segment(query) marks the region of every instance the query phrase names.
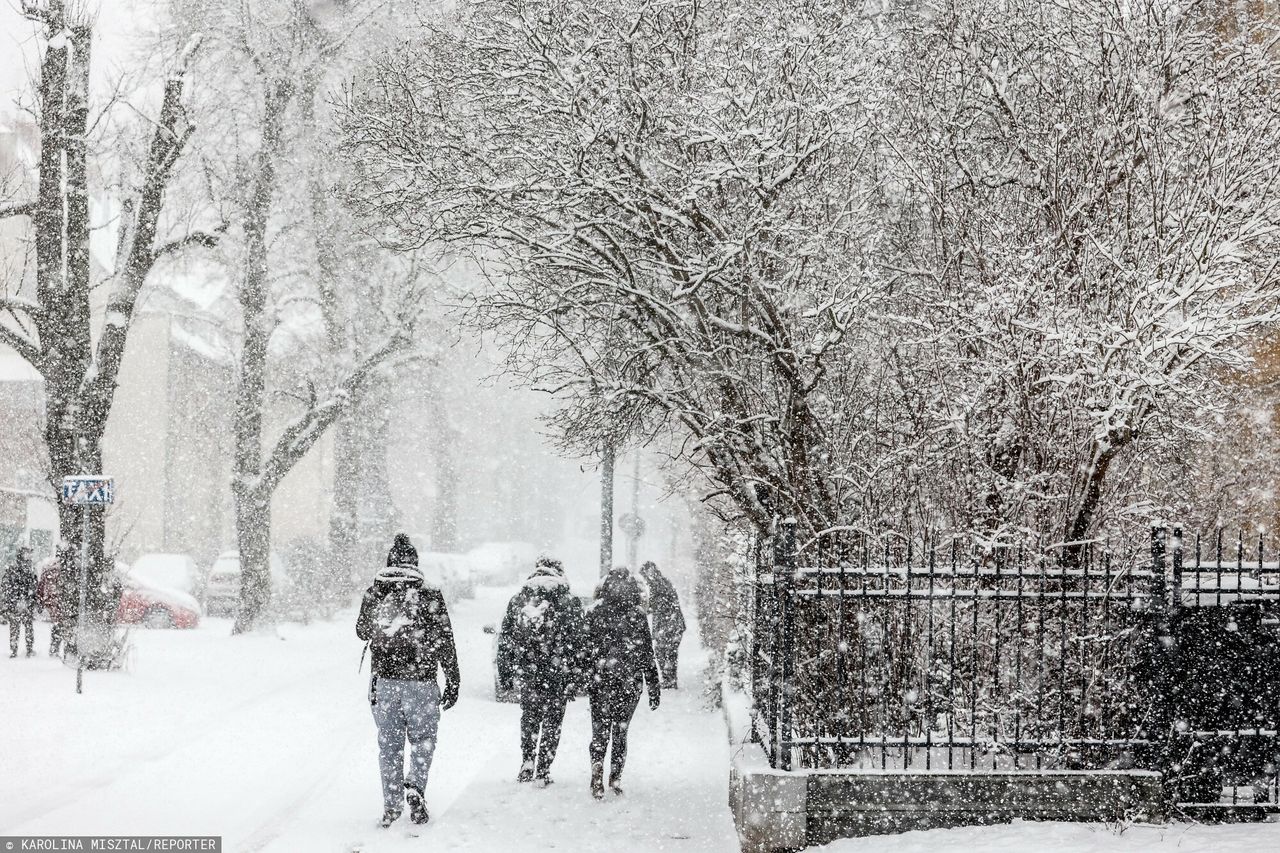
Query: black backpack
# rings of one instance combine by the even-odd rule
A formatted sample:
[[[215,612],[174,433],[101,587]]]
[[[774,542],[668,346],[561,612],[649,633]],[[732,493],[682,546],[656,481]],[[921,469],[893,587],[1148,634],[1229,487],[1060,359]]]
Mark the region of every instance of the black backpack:
[[[427,640],[425,626],[425,594],[420,584],[395,583],[381,598],[376,605],[373,616],[374,628],[370,642],[371,647],[380,655],[406,660],[411,660],[418,657]]]

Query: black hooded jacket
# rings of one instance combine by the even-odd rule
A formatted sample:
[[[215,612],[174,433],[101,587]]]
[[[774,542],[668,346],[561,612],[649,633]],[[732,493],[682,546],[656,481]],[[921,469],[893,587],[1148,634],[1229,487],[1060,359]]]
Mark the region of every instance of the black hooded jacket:
[[[566,689],[575,680],[579,665],[583,619],[582,607],[563,576],[551,568],[540,567],[525,582],[522,588],[509,602],[498,639],[497,664],[499,683],[505,686],[518,682],[542,691],[552,692]]]
[[[681,610],[678,595],[671,581],[652,563],[646,563],[640,571],[649,588],[649,610],[652,617],[653,631],[653,640],[660,645],[678,645],[682,636],[686,629],[686,623]]]
[[[37,579],[29,558],[20,553],[5,571],[0,579],[0,614],[7,613],[19,614],[32,612],[35,606]]]
[[[586,615],[586,648],[584,658],[584,678],[588,690],[613,692],[646,683],[651,693],[659,692],[659,682],[654,649],[648,622],[642,608],[638,584],[628,574],[614,570],[602,583],[597,593],[597,599]]]
[[[370,643],[373,675],[380,678],[404,680],[435,681],[438,669],[442,669],[446,678],[446,693],[456,694],[460,678],[454,635],[443,595],[440,590],[426,583],[417,568],[412,566],[391,566],[379,574],[364,594],[356,626],[357,637]]]

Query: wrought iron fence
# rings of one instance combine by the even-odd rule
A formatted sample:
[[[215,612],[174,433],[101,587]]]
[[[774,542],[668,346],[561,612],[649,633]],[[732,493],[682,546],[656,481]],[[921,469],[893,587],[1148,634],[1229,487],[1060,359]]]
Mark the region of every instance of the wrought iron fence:
[[[1192,569],[1185,569],[1182,536],[1176,531],[1154,530],[1149,556],[1122,556],[1102,547],[1082,547],[1059,559],[1018,546],[974,551],[955,541],[873,539],[855,532],[832,533],[797,550],[794,524],[782,523],[775,540],[759,545],[754,600],[753,689],[757,708],[756,733],[775,767],[976,770],[1149,768],[1165,770],[1181,787],[1175,798],[1206,802],[1211,788],[1225,779],[1248,778],[1276,801],[1275,725],[1280,696],[1242,697],[1246,684],[1266,683],[1263,666],[1280,669],[1274,620],[1280,601],[1280,564],[1264,562],[1261,541],[1252,560],[1238,540],[1233,564],[1217,536],[1211,549],[1198,547]]]

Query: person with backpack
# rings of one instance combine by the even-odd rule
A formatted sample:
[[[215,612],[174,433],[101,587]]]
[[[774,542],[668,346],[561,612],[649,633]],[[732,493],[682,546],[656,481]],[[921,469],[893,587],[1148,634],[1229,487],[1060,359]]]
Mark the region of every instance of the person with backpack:
[[[516,691],[521,705],[521,746],[522,762],[517,778],[518,782],[534,781],[540,788],[552,783],[549,770],[555,758],[567,705],[574,693],[583,617],[581,604],[571,592],[560,561],[542,556],[520,590],[510,599],[498,638],[497,663],[499,686],[504,691]]]
[[[686,625],[680,606],[678,595],[672,583],[658,568],[654,562],[648,561],[641,566],[640,574],[649,588],[649,610],[652,620],[652,633],[663,690],[677,689],[678,650]]]
[[[0,581],[0,615],[5,615],[9,623],[10,658],[17,658],[21,631],[25,628],[25,648],[27,658],[34,655],[33,617],[36,604],[37,579],[31,563],[30,547],[20,546],[17,551],[14,561],[5,571]]]
[[[413,823],[424,824],[430,818],[425,802],[425,787],[434,754],[441,711],[451,709],[459,697],[460,675],[453,632],[442,591],[427,583],[418,567],[418,554],[406,535],[397,533],[387,558],[387,564],[364,594],[356,626],[357,637],[367,641],[372,657],[369,699],[378,733],[380,771],[384,809],[380,825],[387,828],[399,817],[407,801]],[[410,746],[409,771],[405,774],[404,751],[406,740]],[[437,682],[437,672],[442,669],[445,679],[443,698]]]
[[[620,782],[626,759],[628,728],[643,689],[647,683],[650,709],[656,710],[660,703],[660,687],[650,629],[642,605],[641,585],[626,568],[616,568],[609,573],[596,590],[596,598],[586,616],[586,648],[583,674],[590,700],[592,731],[590,746],[592,796],[601,800],[604,795],[603,769],[606,752],[610,753],[609,787],[617,796],[622,794]]]

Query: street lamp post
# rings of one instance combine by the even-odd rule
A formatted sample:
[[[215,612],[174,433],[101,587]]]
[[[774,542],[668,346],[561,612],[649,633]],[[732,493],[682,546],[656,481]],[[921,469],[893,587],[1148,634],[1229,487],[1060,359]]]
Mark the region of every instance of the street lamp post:
[[[601,481],[600,558],[600,577],[605,577],[611,569],[612,559],[615,447],[612,440],[606,440],[602,452]]]

